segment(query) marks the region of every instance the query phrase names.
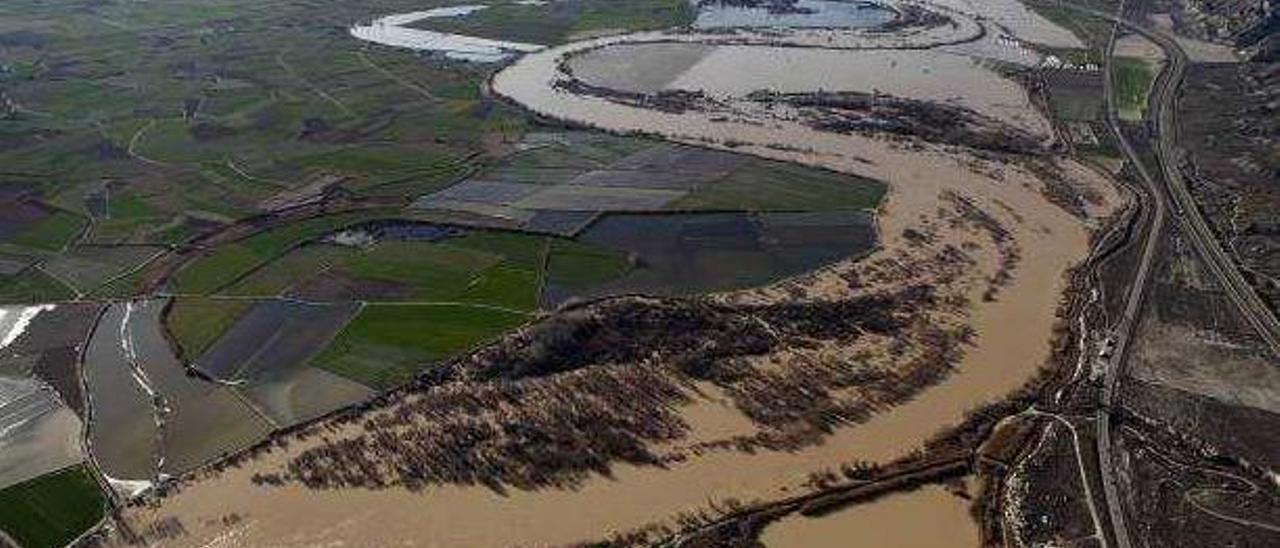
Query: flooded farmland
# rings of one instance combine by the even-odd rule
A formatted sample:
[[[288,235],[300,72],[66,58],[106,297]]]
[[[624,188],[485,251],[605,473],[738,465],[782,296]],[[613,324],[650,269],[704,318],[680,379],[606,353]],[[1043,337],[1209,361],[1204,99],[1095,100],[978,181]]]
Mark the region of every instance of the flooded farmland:
[[[81,422],[74,412],[59,400],[56,393],[46,385],[31,377],[29,370],[25,374],[11,363],[0,363],[0,489],[77,463],[85,459],[80,444]]]
[[[0,308],[0,351],[5,355],[0,360],[0,489],[83,461],[86,457],[80,440],[83,414],[80,384],[76,372],[77,348],[87,334],[98,308],[90,305],[39,305],[35,306]]]
[[[922,103],[945,103],[1048,138],[1047,124],[1022,89],[976,58],[924,49],[937,40],[963,40],[972,18],[943,29],[887,37],[843,36],[819,50],[783,46],[822,43],[823,33],[751,42],[753,38],[653,33],[585,41],[531,53],[493,77],[492,91],[541,115],[620,133],[642,133],[682,143],[795,162],[883,181],[891,187],[874,220],[883,244],[862,260],[832,260],[819,236],[832,237],[827,218],[716,213],[706,217],[676,213],[656,228],[639,225],[639,213],[612,213],[582,233],[584,239],[630,251],[640,267],[627,283],[661,288],[683,283],[704,290],[732,264],[751,274],[778,267],[767,245],[774,240],[812,238],[823,244],[785,260],[822,269],[759,288],[719,293],[703,300],[722,306],[823,305],[856,296],[882,296],[909,285],[938,291],[926,323],[953,327],[968,334],[957,351],[930,355],[933,347],[897,333],[851,341],[807,341],[771,354],[724,360],[734,367],[703,372],[726,398],[672,398],[663,408],[679,420],[657,420],[657,443],[629,445],[637,454],[658,456],[595,462],[598,467],[558,483],[515,483],[460,473],[437,483],[371,483],[375,488],[327,489],[293,478],[276,487],[254,484],[253,473],[282,474],[306,465],[346,480],[346,468],[328,457],[337,447],[352,448],[356,461],[379,453],[362,442],[370,425],[393,424],[387,436],[434,441],[436,433],[460,432],[444,470],[497,466],[512,454],[520,472],[551,459],[544,454],[527,457],[520,441],[543,433],[502,421],[550,408],[566,439],[588,439],[605,419],[612,435],[653,416],[577,416],[568,411],[591,402],[555,383],[591,378],[637,399],[663,383],[612,384],[629,371],[662,369],[665,356],[618,357],[606,351],[626,343],[608,339],[598,342],[605,357],[583,369],[507,382],[529,406],[504,393],[487,423],[485,404],[456,392],[489,384],[431,386],[366,412],[363,422],[323,424],[333,443],[292,437],[297,444],[262,456],[248,466],[194,482],[158,507],[136,514],[144,524],[182,515],[187,523],[208,523],[234,509],[248,517],[242,526],[206,526],[180,543],[196,547],[228,533],[250,542],[302,547],[328,541],[390,544],[406,537],[466,546],[561,545],[595,541],[653,527],[676,527],[677,517],[731,500],[754,501],[788,497],[811,488],[811,474],[853,462],[886,462],[902,457],[979,405],[1006,395],[1031,378],[1050,354],[1050,340],[1067,271],[1088,253],[1088,228],[1120,201],[1108,182],[1064,158],[1037,157],[1097,197],[1074,213],[1050,203],[1028,157],[977,155],[968,149],[856,131],[827,131],[779,113],[717,108],[761,89],[801,93],[833,88],[872,96],[899,94]],[[963,544],[976,535],[962,501],[928,487],[809,522],[781,521],[769,535],[783,546],[873,523],[942,523],[946,535],[872,538],[872,545]],[[918,371],[906,369],[919,355],[946,362],[945,371],[910,396],[831,417],[822,412],[861,400],[865,378],[881,376],[892,386],[906,385]],[[811,413],[830,420],[811,443],[782,444]],[[431,406],[435,397],[469,404],[467,419],[451,422],[448,411]],[[527,351],[537,357],[593,333],[587,328]],[[816,387],[803,381],[827,373],[838,375],[837,388]],[[474,422],[511,436],[470,436]],[[919,51],[858,50],[853,47],[918,46]],[[509,199],[510,187],[471,188]],[[751,408],[753,388],[769,405]],[[686,443],[697,447],[687,452],[659,452]],[[608,66],[632,58],[636,70]],[[652,43],[660,60],[641,59]],[[572,77],[596,79],[575,87]],[[697,44],[685,52],[671,42]],[[788,408],[787,395],[802,403]],[[692,358],[687,367],[708,365]]]
[[[228,388],[189,376],[174,354],[159,325],[164,300],[117,303],[110,307],[100,321],[90,342],[85,360],[85,371],[93,414],[90,429],[93,450],[106,474],[117,480],[147,481],[161,474],[177,474],[191,469],[219,456],[242,448],[264,437],[269,430],[267,423],[245,404]]]
[[[571,297],[580,298],[625,294],[668,295],[687,295],[752,287],[811,270],[870,249],[875,239],[869,216],[861,210],[806,213],[717,213],[695,214],[621,214],[609,215],[593,224],[581,236],[582,241],[629,253],[635,266],[621,279],[592,287],[571,288],[548,284],[543,295],[544,304],[552,307]]]

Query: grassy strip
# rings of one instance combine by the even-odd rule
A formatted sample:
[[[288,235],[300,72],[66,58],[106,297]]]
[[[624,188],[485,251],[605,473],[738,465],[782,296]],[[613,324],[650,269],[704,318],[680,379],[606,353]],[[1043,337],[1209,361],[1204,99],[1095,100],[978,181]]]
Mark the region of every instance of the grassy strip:
[[[342,331],[328,349],[315,360],[314,365],[377,389],[385,389],[407,380],[423,366],[461,353],[524,323],[528,317],[522,314],[462,305],[369,305]]]
[[[624,276],[632,267],[625,253],[584,244],[576,241],[556,239],[551,242],[550,253],[547,269],[547,282],[569,288],[581,288],[601,284]]]
[[[42,476],[0,491],[0,527],[25,548],[52,548],[66,545],[101,519],[105,506],[105,498],[99,487],[83,466],[76,466]]]

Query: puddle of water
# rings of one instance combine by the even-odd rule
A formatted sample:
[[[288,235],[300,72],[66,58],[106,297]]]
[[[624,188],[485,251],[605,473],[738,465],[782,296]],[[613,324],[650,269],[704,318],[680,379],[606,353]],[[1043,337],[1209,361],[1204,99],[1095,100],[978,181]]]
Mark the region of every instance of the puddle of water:
[[[412,28],[406,25],[426,19],[463,16],[488,7],[483,5],[461,5],[387,16],[376,19],[369,24],[358,24],[349,29],[350,34],[357,39],[390,46],[407,48],[419,51],[429,51],[441,53],[450,59],[478,62],[495,62],[503,60],[516,53],[537,51],[543,49],[541,45],[488,39]]]
[[[818,0],[799,0],[786,10],[772,10],[766,5],[752,7],[733,5],[712,0],[699,6],[699,12],[693,26],[699,29],[748,28],[830,28],[853,29],[876,27],[893,20],[896,16],[895,12],[873,2]]]
[[[230,389],[189,376],[175,356],[163,334],[160,317],[165,302],[155,300],[113,304],[102,318],[88,346],[85,362],[85,377],[89,388],[92,417],[90,430],[91,448],[106,474],[123,481],[149,481],[161,473],[174,474],[186,471],[221,454],[246,446],[264,437],[269,429]]]

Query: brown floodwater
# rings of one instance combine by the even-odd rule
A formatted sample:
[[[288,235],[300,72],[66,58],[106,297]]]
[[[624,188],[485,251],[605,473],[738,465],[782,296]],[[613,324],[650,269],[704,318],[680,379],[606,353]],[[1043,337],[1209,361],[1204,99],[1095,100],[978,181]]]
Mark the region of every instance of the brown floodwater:
[[[766,527],[760,538],[766,548],[976,548],[980,545],[978,526],[969,513],[970,501],[956,495],[939,486],[930,485],[911,491],[892,494],[868,503],[861,504],[816,517],[792,515]]]
[[[657,112],[554,90],[560,55],[601,45],[599,40],[531,54],[494,77],[493,90],[540,113],[619,132],[640,131],[687,143],[716,145],[734,141],[734,150],[877,178],[889,182],[890,190],[876,217],[883,248],[868,260],[906,249],[903,231],[934,215],[944,203],[940,195],[954,192],[1001,222],[1022,252],[1020,264],[996,301],[983,301],[976,290],[968,319],[977,334],[953,373],[941,384],[858,425],[838,429],[820,445],[790,452],[713,451],[663,468],[616,465],[608,476],[593,479],[572,490],[510,491],[502,495],[481,487],[443,486],[416,493],[400,489],[311,491],[297,485],[258,487],[248,480],[255,471],[276,471],[308,441],[299,441],[243,467],[195,481],[158,508],[138,509],[132,517],[139,525],[178,516],[191,534],[173,545],[202,546],[216,539],[226,546],[463,546],[558,545],[607,537],[731,498],[746,501],[783,497],[804,489],[809,473],[857,460],[885,462],[902,456],[975,407],[1011,392],[1031,377],[1050,355],[1049,342],[1068,267],[1087,256],[1087,224],[1048,202],[1041,192],[1042,182],[1021,166],[978,160],[962,152],[924,145],[910,147],[870,136],[824,133],[784,121],[717,121],[703,112]],[[926,489],[842,514],[832,524],[884,523],[918,527],[938,521],[955,531],[965,530],[956,508]],[[742,431],[748,426],[729,417],[739,411],[713,395],[697,400],[688,411],[699,436]],[[718,87],[746,89],[739,77],[761,82],[760,70],[772,70],[771,81],[786,81],[798,69],[774,60],[761,60],[756,71],[718,73]],[[1094,213],[1107,215],[1118,199],[1109,183],[1063,158],[1060,171],[1095,189],[1106,200]],[[991,74],[997,82],[961,89],[966,101],[986,100],[968,95],[1007,85]],[[233,512],[245,518],[234,526],[218,525],[220,518]],[[763,47],[759,56],[792,57]],[[1019,114],[1029,120],[1039,116],[1028,108]],[[831,282],[829,291],[848,291],[845,286]],[[958,533],[948,540],[972,538]]]

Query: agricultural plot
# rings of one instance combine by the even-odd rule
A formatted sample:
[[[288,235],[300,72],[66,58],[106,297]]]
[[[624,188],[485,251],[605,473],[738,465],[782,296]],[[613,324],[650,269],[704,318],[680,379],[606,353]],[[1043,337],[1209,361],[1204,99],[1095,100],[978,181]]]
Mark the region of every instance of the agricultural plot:
[[[28,200],[10,198],[0,202],[0,211],[4,212],[3,218],[0,218],[0,241],[9,241],[29,230],[38,223],[49,217],[51,213],[48,208]]]
[[[882,184],[864,179],[698,147],[633,140],[623,146],[616,137],[595,137],[583,131],[539,135],[523,143],[524,151],[516,153],[470,179],[439,192],[423,197],[415,204],[419,209],[461,211],[513,221],[525,230],[568,236],[575,236],[602,213],[610,212],[647,212],[667,210],[774,210],[855,209],[875,207],[884,191]]]
[[[260,233],[233,244],[225,245],[185,267],[174,280],[177,290],[184,293],[208,294],[237,281],[242,277],[287,252],[293,248],[327,233],[386,215],[386,212],[369,211],[319,217],[294,223]]]
[[[22,229],[6,240],[7,243],[23,247],[46,251],[60,251],[82,230],[87,221],[82,217],[63,210],[50,210],[45,216],[26,225]]]
[[[87,469],[82,466],[73,466],[0,490],[0,505],[5,511],[0,513],[0,529],[24,548],[59,548],[66,545],[100,520],[105,513],[106,499]]]
[[[269,416],[276,425],[290,425],[358,401],[372,395],[371,391],[350,381],[308,368],[309,361],[321,352],[356,313],[359,307],[353,303],[327,305],[309,304],[280,300],[258,302],[195,361],[194,367],[210,377],[235,386]]]
[[[160,248],[148,246],[79,246],[51,258],[40,266],[42,270],[73,287],[83,293],[87,293],[103,284],[140,266],[159,252]]]
[[[542,295],[544,306],[553,307],[570,299],[634,293],[666,295],[688,294],[750,287],[814,269],[833,261],[869,250],[874,243],[874,232],[869,215],[861,211],[845,211],[782,213],[725,213],[649,215],[615,214],[604,217],[582,234],[581,241],[626,255],[633,266],[615,280],[595,284],[577,282],[572,275],[552,273]],[[553,256],[550,264],[557,265],[557,259]]]
[[[28,307],[24,309],[13,307],[4,309],[5,317],[0,322],[10,333],[5,337],[13,339],[4,348],[7,355],[34,358],[32,373],[42,382],[55,390],[62,402],[82,416],[83,396],[77,371],[80,348],[87,339],[102,305],[92,304],[64,304],[55,306]],[[22,314],[18,311],[25,310],[28,314],[38,309],[39,313],[29,317],[29,322],[24,326],[19,326]],[[18,328],[21,333],[13,333],[13,328]],[[19,322],[9,323],[16,316]]]
[[[63,283],[37,268],[33,267],[28,267],[15,274],[9,275],[0,275],[0,302],[9,303],[36,303],[57,301],[75,298],[73,291]]]
[[[885,184],[875,180],[808,167],[753,158],[742,163],[723,178],[711,183],[695,187],[686,197],[672,204],[671,209],[683,211],[712,210],[787,211],[870,210],[878,206],[886,190]]]
[[[316,366],[378,389],[390,388],[407,380],[422,368],[432,363],[461,353],[527,321],[529,316],[525,313],[465,304],[422,305],[398,305],[382,304],[366,306],[316,361]]]
[[[32,376],[30,365],[8,359],[0,363],[0,488],[11,486],[52,471],[81,462],[84,458],[79,443],[81,422],[72,410],[60,401],[55,391]]]
[[[358,251],[350,247],[334,245],[322,242],[314,242],[303,245],[274,261],[259,269],[232,286],[220,292],[220,294],[244,297],[275,297],[283,294],[305,279],[327,271],[346,260]]]
[[[425,19],[411,25],[415,27],[470,36],[544,44],[563,42],[573,36],[595,31],[655,29],[692,22],[694,9],[685,0],[643,0],[624,2],[604,0],[568,0],[560,2],[520,2],[495,5],[457,17]]]
[[[7,307],[0,309],[0,344],[6,356],[0,361],[0,489],[84,461],[79,438],[81,429],[79,384],[75,376],[76,345],[82,341],[94,316],[91,306],[37,307]]]
[[[243,300],[219,300],[200,298],[179,298],[171,300],[170,309],[165,319],[166,325],[178,348],[178,352],[189,362],[193,361],[204,352],[251,307],[253,301]]]

